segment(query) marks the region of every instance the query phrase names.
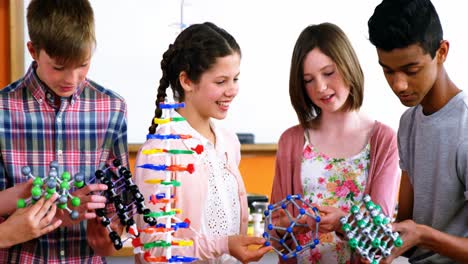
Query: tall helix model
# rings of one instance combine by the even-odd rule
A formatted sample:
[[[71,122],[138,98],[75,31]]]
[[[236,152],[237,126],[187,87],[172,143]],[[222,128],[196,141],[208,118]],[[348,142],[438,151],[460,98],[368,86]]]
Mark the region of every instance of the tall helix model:
[[[182,221],[176,216],[183,213],[180,209],[172,207],[177,199],[174,194],[174,189],[180,186],[181,182],[177,181],[178,175],[185,174],[192,174],[195,169],[194,164],[180,164],[179,155],[191,155],[203,153],[203,146],[198,144],[195,148],[179,149],[173,149],[173,141],[190,139],[192,135],[176,134],[172,133],[171,126],[172,122],[182,122],[186,119],[179,116],[175,116],[175,109],[185,107],[184,103],[168,103],[166,102],[159,105],[162,110],[162,114],[160,118],[155,118],[154,122],[159,125],[156,134],[147,134],[147,139],[164,140],[163,148],[142,149],[141,155],[158,155],[164,157],[165,162],[161,164],[137,164],[137,167],[149,170],[154,171],[154,177],[146,178],[145,183],[157,185],[154,192],[149,198],[150,203],[161,205],[160,211],[148,213],[143,216],[147,217],[154,218],[159,222],[156,226],[143,229],[143,232],[154,235],[155,240],[144,244],[140,243],[134,243],[134,247],[139,247],[143,252],[145,261],[155,263],[183,263],[196,261],[198,259],[192,257],[172,255],[172,247],[193,246],[193,241],[189,240],[177,239],[172,235],[180,228],[190,228],[190,221],[186,219]],[[156,247],[163,248],[164,256],[152,256],[146,249],[154,248]],[[190,175],[181,175],[185,177],[190,177]]]

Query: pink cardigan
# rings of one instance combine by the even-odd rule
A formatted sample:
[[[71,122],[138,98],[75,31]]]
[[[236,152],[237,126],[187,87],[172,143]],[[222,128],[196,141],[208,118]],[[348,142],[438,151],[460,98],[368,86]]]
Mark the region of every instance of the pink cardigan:
[[[183,220],[187,218],[191,221],[191,228],[195,229],[199,234],[187,229],[180,229],[175,233],[175,237],[182,239],[190,239],[194,241],[193,246],[174,248],[172,250],[172,255],[180,255],[192,257],[196,257],[202,260],[213,259],[223,254],[229,254],[228,243],[227,237],[209,237],[204,234],[201,229],[202,216],[206,203],[208,188],[208,170],[206,166],[197,160],[197,155],[182,155],[178,156],[180,164],[195,163],[195,172],[192,174],[185,173],[179,176],[177,180],[181,182],[181,186],[176,188],[175,198],[177,199],[174,207],[182,210],[181,214],[176,216]],[[240,234],[246,234],[248,222],[247,203],[247,199],[245,187],[238,167],[240,160],[240,144],[237,138],[234,134],[222,129],[218,129],[216,135],[218,141],[222,142],[227,158],[228,168],[233,175],[235,175],[238,185],[238,192],[241,212],[240,221],[241,219]],[[135,181],[145,198],[145,204],[153,211],[160,211],[161,203],[156,206],[148,202],[148,197],[155,192],[155,186],[145,183],[144,180],[158,176],[158,178],[164,177],[162,173],[136,167],[135,170]],[[156,139],[151,139],[146,141],[139,151],[136,160],[136,166],[147,163],[160,164],[165,164],[165,157],[153,155],[145,155],[140,152],[144,149],[164,148],[164,141]],[[175,140],[171,142],[171,149],[188,149],[195,146],[186,146],[183,141]],[[143,243],[155,240],[146,234],[141,234],[141,240]],[[137,254],[135,257],[135,263],[145,263],[143,254]],[[161,249],[155,248],[150,251],[152,255],[158,256],[163,254]],[[137,216],[136,220],[139,228],[145,225],[142,216]],[[180,133],[180,131],[173,131],[173,133]]]
[[[371,195],[373,201],[381,206],[383,211],[386,215],[393,216],[397,198],[401,174],[399,167],[399,160],[396,136],[395,132],[389,127],[377,121],[370,139],[370,164],[367,182],[364,192]],[[273,204],[282,200],[289,194],[299,194],[303,195],[303,189],[301,181],[301,161],[303,153],[303,147],[305,143],[303,126],[297,125],[286,130],[280,137],[276,158],[275,176],[274,178],[271,196],[271,203]],[[295,217],[298,213],[295,207],[292,212]],[[285,263],[295,263],[295,260],[290,260]]]
[[[389,127],[377,121],[370,139],[370,164],[365,193],[371,195],[373,201],[381,206],[385,214],[393,216],[394,210],[396,203],[401,174],[398,163],[399,161],[396,136],[395,132]],[[303,190],[301,180],[301,162],[304,143],[305,145],[304,130],[299,124],[288,129],[281,135],[276,156],[276,163],[275,174],[271,196],[271,203],[275,203],[282,200],[289,194],[303,194]]]

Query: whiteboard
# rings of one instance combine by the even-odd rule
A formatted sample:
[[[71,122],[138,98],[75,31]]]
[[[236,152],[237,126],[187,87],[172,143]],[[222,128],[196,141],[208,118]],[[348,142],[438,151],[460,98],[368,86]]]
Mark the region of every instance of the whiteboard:
[[[380,0],[329,0],[325,1],[309,0],[268,1],[264,0],[187,0],[182,4],[181,0],[90,0],[95,12],[97,43],[97,48],[93,57],[89,77],[105,87],[113,90],[125,98],[128,105],[128,142],[137,144],[144,142],[154,110],[154,103],[161,73],[160,64],[162,55],[180,30],[179,23],[191,24],[210,21],[225,29],[235,37],[242,49],[242,55],[239,93],[232,104],[227,118],[217,123],[235,132],[255,133],[255,143],[276,143],[284,130],[299,122],[289,100],[288,84],[290,61],[295,42],[301,31],[308,25],[326,22],[335,23],[343,29],[350,39],[357,53],[365,74],[365,96],[361,111],[397,130],[400,116],[405,109],[390,89],[378,64],[375,48],[368,42],[367,21]],[[433,0],[443,25],[445,39],[450,41],[450,52],[445,65],[452,80],[462,89],[468,81],[465,64],[468,58],[468,39],[465,27],[468,22],[460,1]],[[29,66],[31,59],[25,47],[25,68]],[[28,41],[27,30],[24,38]],[[25,8],[29,1],[25,0]]]

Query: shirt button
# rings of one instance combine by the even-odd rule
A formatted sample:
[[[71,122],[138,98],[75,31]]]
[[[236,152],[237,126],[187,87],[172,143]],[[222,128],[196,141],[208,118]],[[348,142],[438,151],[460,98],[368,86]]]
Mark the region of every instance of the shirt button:
[[[62,156],[63,152],[62,150],[59,150],[57,151],[59,156]]]
[[[61,117],[57,117],[57,122],[60,123],[61,121]]]
[[[42,99],[38,99],[38,101],[41,105],[43,101]]]
[[[60,255],[63,256],[64,256],[65,253],[64,250],[60,250]]]

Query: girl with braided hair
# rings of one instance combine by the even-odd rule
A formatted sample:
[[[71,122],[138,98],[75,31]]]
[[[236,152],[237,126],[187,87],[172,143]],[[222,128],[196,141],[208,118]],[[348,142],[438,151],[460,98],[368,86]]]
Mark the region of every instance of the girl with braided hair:
[[[244,263],[260,259],[271,248],[265,247],[255,250],[247,250],[250,244],[260,245],[265,242],[263,238],[246,236],[248,219],[246,191],[238,167],[240,159],[240,144],[235,134],[214,124],[212,119],[224,119],[234,98],[238,92],[238,78],[240,71],[241,50],[235,39],[227,32],[212,23],[207,22],[202,24],[194,24],[182,31],[164,54],[161,62],[162,76],[158,89],[156,103],[155,118],[160,118],[162,113],[160,106],[167,98],[166,90],[170,86],[175,101],[184,103],[186,107],[177,109],[176,116],[184,117],[186,121],[171,123],[171,133],[192,135],[191,139],[171,141],[171,149],[189,149],[193,146],[203,145],[204,151],[199,155],[182,155],[178,156],[180,164],[195,164],[195,171],[191,174],[176,176],[176,180],[181,182],[181,186],[175,189],[175,208],[181,208],[183,218],[189,218],[191,229],[178,229],[174,237],[194,240],[193,246],[172,248],[173,255],[182,255],[200,258],[199,263]],[[156,139],[148,139],[138,153],[136,164],[164,164],[166,158],[156,155],[144,155],[141,150],[146,149],[164,148],[164,140]],[[154,172],[136,167],[135,177],[143,195],[148,197],[155,192],[154,186],[144,183],[146,179],[154,178]],[[141,233],[141,243],[148,243],[156,238]],[[159,128],[153,120],[149,129],[149,134],[157,134]],[[162,256],[162,249],[156,248],[151,250],[151,255]],[[151,211],[161,211],[161,205],[148,204]],[[146,224],[140,215],[136,220],[140,228]],[[143,256],[136,255],[136,263],[144,263]]]

